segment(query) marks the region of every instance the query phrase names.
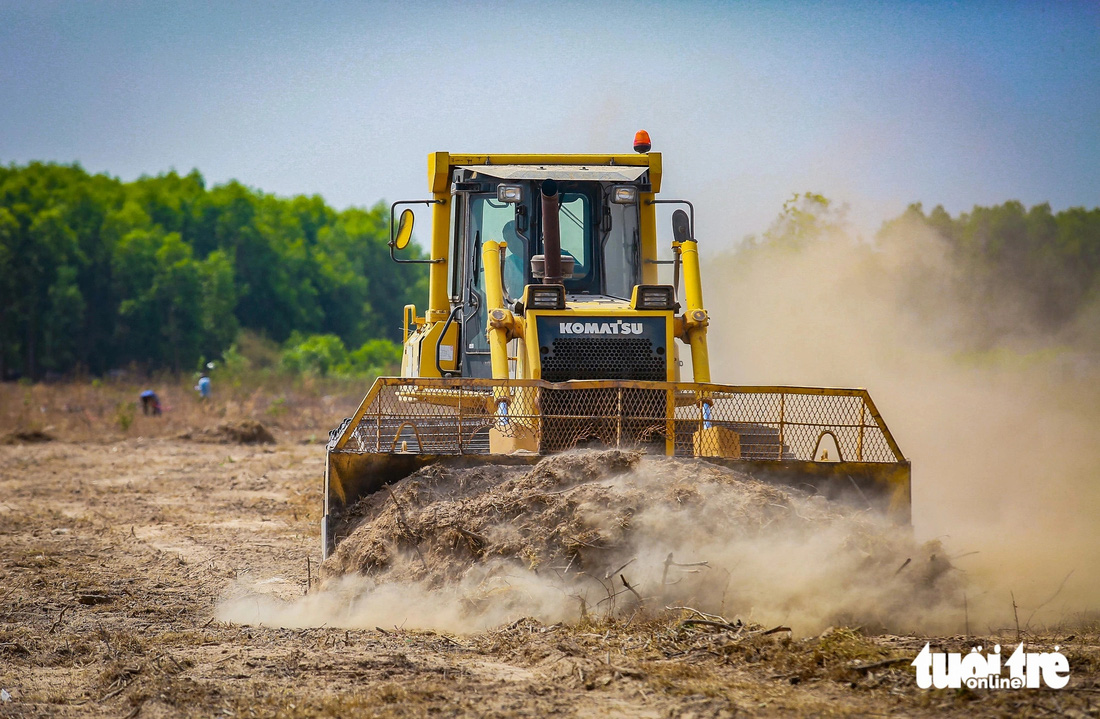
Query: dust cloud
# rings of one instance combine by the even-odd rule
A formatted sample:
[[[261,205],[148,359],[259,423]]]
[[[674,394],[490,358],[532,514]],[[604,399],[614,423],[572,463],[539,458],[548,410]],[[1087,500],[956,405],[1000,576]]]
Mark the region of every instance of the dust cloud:
[[[913,524],[917,539],[937,538],[946,545],[967,582],[972,631],[1013,626],[1012,597],[1019,603],[1019,620],[1035,628],[1096,618],[1100,589],[1100,366],[1071,342],[1029,326],[1010,306],[982,306],[969,290],[970,282],[952,263],[943,241],[925,228],[902,225],[872,245],[838,235],[794,249],[760,247],[714,258],[705,265],[706,299],[712,315],[711,350],[714,381],[742,384],[786,384],[866,387],[913,467]]]
[[[533,616],[552,622],[567,618],[567,599],[563,591],[529,572],[495,563],[451,585],[433,588],[421,581],[398,581],[352,574],[330,579],[321,589],[299,597],[278,596],[248,578],[238,581],[218,605],[218,620],[243,624],[298,628],[325,626],[347,628],[414,629],[469,633],[491,628],[520,617]]]
[[[368,499],[362,509],[365,521],[340,546],[324,567],[329,577],[323,589],[292,601],[274,598],[244,584],[220,605],[219,618],[228,621],[286,626],[404,627],[472,633],[528,615],[550,623],[682,606],[758,624],[787,625],[798,635],[817,633],[831,625],[852,624],[901,631],[933,627],[949,631],[942,618],[962,602],[962,582],[936,541],[922,545],[874,515],[792,489],[780,488],[705,462],[648,457],[640,453],[610,450],[567,453],[546,458],[534,467],[427,468]]]

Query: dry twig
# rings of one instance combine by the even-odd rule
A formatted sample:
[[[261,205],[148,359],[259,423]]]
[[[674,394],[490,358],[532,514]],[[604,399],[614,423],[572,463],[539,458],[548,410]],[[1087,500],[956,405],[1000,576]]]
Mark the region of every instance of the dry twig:
[[[643,600],[639,593],[630,585],[623,574],[619,574],[620,578],[625,588],[629,590],[637,599],[640,604],[644,604]]]
[[[413,542],[413,545],[424,569],[428,571],[428,565],[419,547],[419,543],[414,533],[406,519],[404,510],[390,486],[386,484],[386,488],[398,512],[398,521],[409,535]]]
[[[70,607],[66,606],[61,609],[58,619],[50,628],[49,631],[51,634],[55,632],[62,622],[64,616]]]
[[[740,631],[743,625],[735,625],[722,621],[716,621],[704,619],[688,619],[682,621],[678,626],[682,628],[684,627],[698,625],[714,627],[728,631]]]

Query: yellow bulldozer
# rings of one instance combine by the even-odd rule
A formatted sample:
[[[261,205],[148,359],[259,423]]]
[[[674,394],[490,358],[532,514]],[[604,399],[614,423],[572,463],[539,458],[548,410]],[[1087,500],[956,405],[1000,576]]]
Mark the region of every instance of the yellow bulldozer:
[[[862,389],[713,385],[706,336],[711,317],[704,303],[692,204],[686,200],[661,199],[662,161],[643,130],[635,138],[634,154],[502,155],[433,153],[428,156],[429,199],[392,203],[390,252],[395,262],[429,264],[428,306],[421,317],[413,304],[405,307],[402,376],[378,378],[354,414],[331,432],[327,452],[322,533],[325,558],[353,528],[355,502],[425,466],[440,463],[534,464],[546,455],[584,447],[625,448],[722,464],[764,480],[797,486],[876,509],[906,524],[910,515],[910,467],[867,392]],[[402,257],[412,238],[415,203],[431,206],[430,257]],[[671,259],[658,259],[657,204],[680,204],[672,216]],[[680,344],[690,351],[692,381],[681,380]],[[673,282],[660,284],[657,270],[664,265]]]

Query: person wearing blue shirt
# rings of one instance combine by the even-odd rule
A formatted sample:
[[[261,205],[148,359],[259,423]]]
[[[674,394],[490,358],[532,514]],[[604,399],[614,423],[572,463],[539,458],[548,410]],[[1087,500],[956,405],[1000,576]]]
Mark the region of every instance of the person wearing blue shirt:
[[[157,395],[153,390],[148,389],[141,392],[140,397],[142,406],[143,414],[156,416],[162,414],[162,409]]]
[[[200,399],[205,400],[209,398],[211,393],[211,382],[206,372],[203,372],[201,375],[195,388],[199,393]]]

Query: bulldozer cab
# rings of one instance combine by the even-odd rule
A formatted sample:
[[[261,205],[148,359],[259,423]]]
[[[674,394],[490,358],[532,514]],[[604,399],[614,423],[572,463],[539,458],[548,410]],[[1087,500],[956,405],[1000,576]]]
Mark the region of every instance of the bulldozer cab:
[[[641,281],[641,257],[637,184],[595,179],[553,180],[545,169],[533,178],[511,168],[455,169],[451,186],[451,225],[453,234],[449,257],[455,258],[449,278],[449,299],[461,329],[461,376],[484,378],[492,376],[488,338],[488,305],[486,291],[486,271],[496,271],[483,263],[483,244],[488,241],[502,243],[501,273],[504,304],[514,308],[522,299],[526,285],[542,282],[544,276],[540,268],[546,249],[543,235],[545,204],[539,200],[545,195],[547,179],[553,182],[561,256],[569,271],[561,278],[567,297],[628,303],[632,288]],[[598,171],[575,170],[572,174],[583,178],[585,174],[600,176]],[[490,173],[509,174],[505,179]]]

